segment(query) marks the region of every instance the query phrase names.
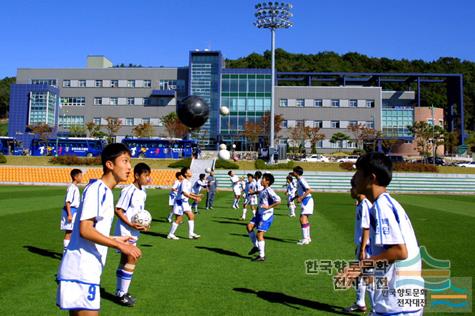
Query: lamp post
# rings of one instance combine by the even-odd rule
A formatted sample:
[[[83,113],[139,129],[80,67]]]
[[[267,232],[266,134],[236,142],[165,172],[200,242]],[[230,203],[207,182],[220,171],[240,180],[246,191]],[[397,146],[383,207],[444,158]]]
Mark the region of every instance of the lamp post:
[[[254,25],[259,28],[271,29],[271,52],[272,60],[271,69],[272,73],[271,94],[270,128],[270,146],[269,150],[270,158],[269,162],[274,163],[274,89],[276,79],[275,78],[275,30],[281,28],[290,28],[294,24],[289,20],[292,16],[291,9],[293,4],[280,2],[262,2],[255,5],[256,14],[255,12],[256,21]]]

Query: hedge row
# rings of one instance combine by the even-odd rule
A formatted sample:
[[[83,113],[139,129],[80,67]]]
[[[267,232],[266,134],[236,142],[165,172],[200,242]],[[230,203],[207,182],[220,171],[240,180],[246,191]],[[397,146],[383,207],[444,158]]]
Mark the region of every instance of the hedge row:
[[[6,163],[7,161],[6,157],[2,154],[0,154],[0,163]]]
[[[255,168],[258,170],[263,170],[261,169],[268,170],[283,169],[292,170],[294,166],[294,161],[292,161],[292,160],[286,163],[272,164],[269,165],[264,162],[266,161],[259,159],[258,158],[255,162]]]
[[[409,163],[403,162],[405,163],[393,163],[393,171],[417,172],[432,172],[436,173],[439,171],[437,167],[431,164]],[[344,163],[340,163],[339,167],[342,169],[349,171],[355,171],[354,163],[348,162],[342,162]]]
[[[65,155],[67,156],[63,156],[53,157],[48,161],[53,164],[68,165],[101,165],[101,158],[99,157],[81,157],[73,156]]]

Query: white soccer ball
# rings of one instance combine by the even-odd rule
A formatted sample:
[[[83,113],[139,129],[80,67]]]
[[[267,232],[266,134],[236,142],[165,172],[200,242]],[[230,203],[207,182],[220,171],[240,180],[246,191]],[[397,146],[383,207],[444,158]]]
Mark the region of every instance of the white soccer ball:
[[[206,168],[205,171],[205,173],[210,173],[212,171],[211,168]]]
[[[229,160],[231,156],[230,152],[228,150],[224,149],[225,150],[220,150],[218,153],[218,158],[224,160]]]
[[[229,108],[225,106],[221,106],[220,109],[220,114],[224,116],[228,115],[230,112]]]
[[[219,147],[220,150],[226,150],[227,148],[225,144],[220,144]]]
[[[132,216],[131,220],[133,224],[138,224],[143,226],[148,227],[151,225],[152,219],[151,215],[147,210],[143,210],[136,213],[136,214]]]

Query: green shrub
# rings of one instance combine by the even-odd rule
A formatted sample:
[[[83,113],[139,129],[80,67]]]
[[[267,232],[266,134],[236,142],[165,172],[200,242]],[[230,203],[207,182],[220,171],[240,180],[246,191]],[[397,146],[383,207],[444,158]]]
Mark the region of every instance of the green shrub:
[[[80,157],[68,155],[65,156],[52,157],[49,161],[49,162],[53,164],[66,165],[100,165],[102,164],[101,159],[100,157]]]
[[[188,167],[189,168],[191,164],[191,158],[185,158],[174,162],[168,165],[169,168],[176,168],[180,169],[184,167]]]
[[[264,160],[258,159],[255,161],[255,165],[256,169],[260,170],[264,169],[269,170],[275,170],[279,169],[286,170],[292,170],[294,166],[294,161],[290,161],[286,163],[270,164],[271,165],[266,164]]]
[[[439,169],[435,166],[431,164],[408,163],[394,163],[393,166],[393,171],[397,171],[398,172],[402,171],[407,172],[432,172],[437,173]],[[344,163],[340,163],[339,167],[342,169],[349,171],[355,171],[354,166],[353,168],[354,163],[348,162],[342,162]]]
[[[0,154],[0,163],[6,163],[7,161],[6,157],[2,154]]]
[[[342,169],[349,171],[355,171],[354,164],[355,163],[349,162],[343,162],[339,164],[339,167]]]
[[[215,168],[216,169],[239,169],[239,166],[236,164],[230,161],[226,160],[219,159],[216,161]]]

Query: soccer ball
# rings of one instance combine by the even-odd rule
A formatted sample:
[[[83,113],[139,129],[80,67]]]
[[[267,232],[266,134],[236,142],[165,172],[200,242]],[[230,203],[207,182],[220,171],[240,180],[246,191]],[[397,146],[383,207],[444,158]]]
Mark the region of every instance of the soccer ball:
[[[209,114],[209,107],[207,103],[201,98],[197,96],[189,96],[181,100],[177,103],[176,110],[178,117],[182,123],[188,127],[192,128],[196,128],[200,127],[208,120]]]
[[[219,147],[220,150],[226,150],[226,148],[227,148],[225,144],[220,144]]]
[[[229,108],[225,106],[221,106],[220,109],[220,114],[224,116],[228,115],[230,112]]]
[[[225,150],[219,150],[218,154],[218,158],[224,160],[229,160],[231,155],[230,156],[230,152],[228,150],[224,149]]]
[[[147,227],[149,227],[152,221],[152,218],[150,213],[146,210],[143,210],[136,213],[136,214],[132,216],[131,220],[133,224],[138,224]]]
[[[206,173],[210,173],[212,171],[211,168],[206,168],[205,171]]]

